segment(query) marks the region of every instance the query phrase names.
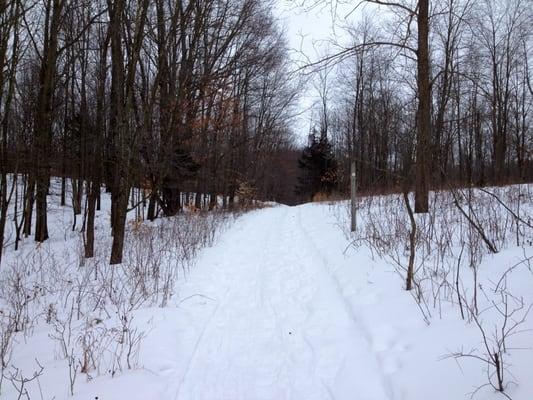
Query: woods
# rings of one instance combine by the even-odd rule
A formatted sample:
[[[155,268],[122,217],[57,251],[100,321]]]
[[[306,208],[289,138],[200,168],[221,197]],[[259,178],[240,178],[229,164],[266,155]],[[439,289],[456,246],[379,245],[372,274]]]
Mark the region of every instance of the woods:
[[[289,64],[284,36],[271,11],[271,4],[254,0],[157,1],[131,0],[116,1],[50,0],[43,2],[8,0],[0,3],[0,115],[2,135],[0,236],[4,230],[9,203],[17,203],[17,244],[23,236],[33,235],[36,242],[49,239],[47,202],[50,194],[50,178],[61,177],[61,205],[71,200],[74,214],[73,228],[83,231],[86,258],[94,254],[94,211],[100,207],[100,187],[111,193],[112,202],[110,224],[113,240],[110,264],[120,263],[122,259],[126,214],[130,206],[148,205],[142,217],[152,220],[159,216],[173,216],[185,208],[212,209],[216,206],[232,207],[240,184],[256,188],[261,198],[271,196],[265,191],[273,182],[267,167],[281,152],[291,148],[289,124],[297,94],[297,82],[288,78]]]
[[[363,191],[372,192],[398,190],[406,185],[416,192],[415,212],[428,212],[428,190],[458,186],[500,184],[531,181],[533,174],[532,152],[533,138],[531,126],[533,99],[529,84],[531,77],[532,9],[525,1],[517,0],[480,1],[448,0],[444,2],[412,1],[396,2],[365,0],[350,6],[350,15],[360,13],[346,24],[337,16],[346,41],[339,33],[334,41],[335,51],[331,51],[314,63],[306,64],[301,67],[304,72],[326,71],[327,83],[321,77],[319,86],[328,85],[330,94],[317,101],[316,124],[326,116],[328,129],[339,166],[339,191],[348,195],[350,162],[355,161],[358,174],[358,185]],[[319,2],[323,8],[340,6],[341,2]]]
[[[0,4],[1,38],[0,113],[1,121],[0,238],[2,242],[9,204],[17,203],[15,244],[31,234],[38,243],[48,239],[47,206],[51,176],[61,177],[61,204],[73,204],[73,229],[82,230],[86,257],[94,255],[94,221],[102,187],[111,194],[112,264],[120,263],[127,209],[143,204],[139,217],[151,220],[180,213],[184,207],[211,210],[217,206],[232,208],[240,187],[249,188],[262,200],[306,201],[319,191],[349,194],[350,165],[356,163],[358,189],[365,191],[415,190],[415,212],[428,212],[428,191],[453,185],[482,185],[530,181],[533,177],[531,115],[533,92],[531,88],[531,10],[523,0],[474,2],[469,0],[402,2],[367,0],[354,3],[359,17],[343,27],[345,40],[334,44],[342,49],[302,68],[303,78],[319,70],[317,111],[311,126],[331,148],[335,171],[329,171],[324,189],[302,183],[315,173],[305,166],[295,188],[297,161],[294,137],[293,118],[302,87],[290,59],[285,35],[272,11],[273,4],[255,0],[145,1],[98,2],[55,0],[40,2],[9,0]]]
[[[529,0],[0,0],[0,399],[234,400],[271,399],[436,399],[531,400],[533,318],[533,69],[533,7]]]

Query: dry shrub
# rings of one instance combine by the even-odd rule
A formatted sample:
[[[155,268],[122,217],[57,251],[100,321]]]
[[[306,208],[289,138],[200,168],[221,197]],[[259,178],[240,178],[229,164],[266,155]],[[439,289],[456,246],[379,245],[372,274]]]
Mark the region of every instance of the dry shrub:
[[[83,239],[80,233],[78,243],[65,242],[65,247],[43,245],[16,259],[0,270],[0,391],[3,375],[12,381],[30,383],[26,377],[9,370],[14,344],[32,336],[36,325],[48,328],[50,341],[55,344],[57,359],[63,361],[68,372],[67,384],[70,394],[74,393],[77,380],[81,375],[88,380],[103,373],[114,375],[125,370],[138,367],[138,356],[145,333],[134,323],[135,311],[142,307],[166,307],[176,289],[176,281],[191,269],[200,250],[212,244],[236,214],[223,212],[206,212],[185,213],[169,218],[162,218],[150,223],[137,221],[129,222],[125,237],[123,263],[112,267],[107,264],[111,243],[105,230],[96,230],[96,250],[93,258],[84,259]]]
[[[506,286],[506,276],[516,268],[530,268],[533,257],[526,255],[533,240],[533,225],[531,216],[533,208],[533,185],[516,185],[507,187],[471,188],[432,192],[430,198],[430,213],[416,215],[416,229],[411,247],[410,236],[412,227],[402,198],[398,195],[367,197],[360,198],[358,210],[360,226],[355,234],[349,231],[350,202],[337,203],[342,210],[336,211],[339,222],[352,246],[366,245],[373,255],[384,260],[404,279],[412,259],[414,272],[412,294],[428,325],[434,312],[441,318],[444,312],[457,311],[466,322],[476,324],[485,347],[468,352],[462,351],[451,354],[452,358],[473,357],[483,362],[486,367],[488,382],[477,389],[489,386],[502,393],[510,381],[503,376],[510,364],[504,340],[521,332],[521,328],[532,306],[510,292]],[[519,262],[503,269],[503,274],[497,284],[491,281],[479,283],[478,272],[483,260],[502,250],[512,246],[522,248],[523,256]],[[485,314],[490,310],[497,316],[483,326],[480,315]]]
[[[255,202],[255,199],[257,195],[257,190],[251,183],[247,182],[240,182],[238,190],[237,188],[236,194],[240,204],[243,209],[249,209],[253,207]]]
[[[329,194],[325,192],[317,192],[312,198],[312,202],[332,202],[346,200],[346,196],[344,196],[340,193],[336,192],[330,193]]]

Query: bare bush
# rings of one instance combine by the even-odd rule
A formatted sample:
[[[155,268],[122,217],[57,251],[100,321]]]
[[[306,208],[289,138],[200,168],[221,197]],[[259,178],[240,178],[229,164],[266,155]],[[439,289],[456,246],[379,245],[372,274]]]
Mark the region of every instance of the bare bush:
[[[107,262],[111,248],[105,231],[97,230],[95,256],[87,260],[84,256],[83,235],[66,230],[65,247],[51,246],[46,243],[23,253],[0,272],[0,363],[1,367],[0,390],[4,380],[18,385],[17,391],[25,399],[31,391],[28,386],[35,378],[27,378],[10,363],[14,343],[17,335],[31,336],[33,327],[40,323],[47,324],[50,330],[49,337],[57,346],[57,358],[63,360],[67,368],[69,393],[74,394],[77,380],[83,375],[88,381],[103,373],[114,375],[124,370],[137,368],[139,353],[145,333],[136,324],[135,311],[144,306],[165,307],[175,293],[177,280],[190,271],[200,250],[213,244],[217,236],[236,214],[219,211],[212,212],[184,213],[172,218],[163,218],[150,223],[133,222],[126,232],[123,263],[109,268]],[[79,239],[73,253],[71,240],[77,236]]]
[[[36,359],[35,361],[38,368],[33,372],[31,376],[27,376],[23,374],[23,371],[13,365],[8,371],[2,371],[2,379],[10,382],[17,396],[17,400],[25,399],[30,400],[30,395],[27,388],[28,383],[38,379],[43,374],[44,368]]]
[[[531,309],[531,305],[526,307],[522,298],[516,298],[503,289],[499,291],[499,301],[491,300],[492,306],[479,313],[473,308],[468,309],[482,339],[481,348],[474,348],[467,352],[462,350],[445,357],[458,359],[463,358],[472,358],[484,363],[487,382],[476,389],[472,395],[476,394],[482,388],[488,386],[510,399],[505,390],[512,381],[507,379],[505,375],[510,374],[507,356],[511,348],[507,345],[511,337],[522,332],[520,328],[524,323]],[[483,315],[492,311],[498,317],[489,319],[496,322],[489,324],[484,322]]]
[[[366,244],[372,253],[385,260],[400,274],[408,287],[410,280],[414,288],[415,298],[426,322],[430,322],[431,313],[429,299],[441,317],[444,304],[456,305],[462,318],[475,325],[481,336],[482,347],[466,352],[457,352],[448,357],[471,357],[482,361],[486,367],[488,385],[505,395],[506,382],[505,375],[508,370],[508,340],[519,332],[531,308],[520,298],[515,298],[506,286],[507,279],[512,272],[521,267],[531,268],[531,256],[527,256],[525,246],[533,244],[533,229],[529,210],[533,210],[533,197],[529,191],[518,185],[503,188],[451,190],[431,193],[431,213],[423,215],[413,215],[402,204],[401,196],[395,195],[364,198],[360,200],[359,213],[363,228],[356,234],[346,233],[349,222],[349,205],[344,203],[344,211],[336,214],[351,244],[356,247]],[[522,259],[504,270],[502,277],[495,284],[492,297],[485,293],[479,281],[479,269],[486,255],[514,245],[522,247]],[[403,203],[408,204],[409,198],[404,196]]]

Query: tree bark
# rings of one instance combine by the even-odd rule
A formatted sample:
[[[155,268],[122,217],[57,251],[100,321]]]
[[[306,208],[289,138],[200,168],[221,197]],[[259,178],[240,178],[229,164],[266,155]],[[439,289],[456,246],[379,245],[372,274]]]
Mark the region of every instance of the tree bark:
[[[50,181],[49,175],[50,171],[49,159],[52,137],[52,111],[53,107],[52,100],[55,86],[56,64],[58,53],[58,39],[62,10],[65,2],[60,0],[48,0],[46,4],[45,29],[39,77],[39,89],[34,130],[35,175],[36,191],[36,214],[35,241],[42,242],[48,239],[47,210],[47,198]]]
[[[85,252],[85,257],[90,258],[94,256],[94,243],[95,213],[97,193],[100,188],[98,183],[94,181],[89,184],[88,190],[87,203],[87,224],[86,229]]]
[[[428,146],[431,128],[431,94],[429,74],[429,48],[428,44],[429,28],[429,0],[419,0],[418,5],[418,29],[417,74],[418,93],[417,132],[415,186],[415,213],[426,213],[429,209],[429,187]]]

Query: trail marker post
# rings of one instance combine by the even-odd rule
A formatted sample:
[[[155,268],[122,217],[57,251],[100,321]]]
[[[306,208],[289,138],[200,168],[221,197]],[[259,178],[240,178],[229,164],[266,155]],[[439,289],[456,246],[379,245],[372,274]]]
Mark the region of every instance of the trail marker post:
[[[354,160],[351,164],[351,180],[350,178],[351,186],[351,232],[355,232],[356,230],[356,171],[355,162]]]

